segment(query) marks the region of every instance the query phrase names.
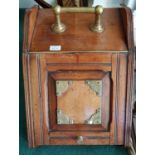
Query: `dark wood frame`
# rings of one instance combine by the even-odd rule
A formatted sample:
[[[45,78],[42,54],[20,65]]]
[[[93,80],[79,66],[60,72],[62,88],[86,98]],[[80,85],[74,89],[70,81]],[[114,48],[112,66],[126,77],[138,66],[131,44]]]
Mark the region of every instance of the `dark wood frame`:
[[[77,131],[77,129],[81,131],[86,131],[84,130],[91,131],[107,131],[109,123],[109,117],[110,97],[110,80],[109,73],[106,73],[102,71],[72,71],[68,70],[70,71],[60,71],[48,73],[48,92],[49,96],[48,94],[49,111],[49,123],[50,131]],[[69,80],[67,79],[72,80],[102,80],[103,82],[105,92],[103,93],[102,97],[101,110],[102,120],[102,124],[100,125],[77,124],[59,125],[57,123],[57,99],[55,90],[56,90],[55,86],[56,84],[55,80]]]

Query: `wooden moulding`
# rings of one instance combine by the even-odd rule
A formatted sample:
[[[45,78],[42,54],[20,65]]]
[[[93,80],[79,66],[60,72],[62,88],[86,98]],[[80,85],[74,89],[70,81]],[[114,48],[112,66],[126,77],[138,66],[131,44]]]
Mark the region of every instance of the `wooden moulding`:
[[[110,133],[110,142],[111,144],[120,145],[124,144],[124,137],[125,119],[125,108],[126,84],[126,73],[127,65],[126,63],[127,55],[121,54],[116,54],[112,56],[112,76],[111,74],[112,80],[112,84],[111,101],[112,99],[111,108],[111,121],[112,123],[110,125],[111,132]]]
[[[35,28],[35,25],[37,18],[39,7],[40,6],[35,6],[30,9],[27,9],[25,14],[24,21],[24,31],[23,46],[23,52],[30,52],[30,47],[33,35],[33,32]]]
[[[128,56],[127,71],[127,83],[126,100],[126,118],[125,131],[125,135],[124,144],[125,146],[129,146],[131,134],[132,118],[132,109],[133,91],[134,91],[133,88],[134,80],[133,82],[134,70],[134,61],[135,49],[134,45],[133,28],[133,18],[131,9],[130,9],[126,7],[121,9],[122,21],[123,21],[124,29],[126,36],[126,40],[129,52]]]
[[[28,55],[23,54],[23,69],[24,73],[23,71],[24,75],[23,73],[24,83],[25,97],[25,101],[26,115],[27,131],[28,143],[29,147],[34,147],[35,145],[34,138],[35,140],[34,133],[34,129],[33,125],[32,121],[33,123],[32,113],[30,100],[30,96],[29,87],[30,87],[29,83],[29,79],[28,74],[29,76],[28,69],[28,59],[29,59]]]
[[[42,102],[40,84],[40,77],[39,60],[38,56],[35,55],[31,56],[26,53],[23,53],[23,66],[24,80],[25,98],[26,114],[28,138],[28,141],[29,147],[35,147],[35,146],[43,144],[43,129],[42,110]]]

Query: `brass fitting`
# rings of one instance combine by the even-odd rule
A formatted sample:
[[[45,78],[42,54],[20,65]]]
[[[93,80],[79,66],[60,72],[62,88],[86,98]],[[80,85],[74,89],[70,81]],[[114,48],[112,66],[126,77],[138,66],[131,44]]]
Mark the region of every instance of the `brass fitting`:
[[[64,12],[80,12],[95,13],[95,23],[90,26],[90,30],[94,32],[98,32],[99,33],[103,32],[102,17],[103,11],[103,7],[101,6],[96,6],[95,8],[93,7],[61,7],[58,5],[53,9],[55,16],[55,23],[51,26],[51,30],[56,33],[61,33],[65,31],[66,30],[66,26],[62,23],[60,18],[60,14]]]

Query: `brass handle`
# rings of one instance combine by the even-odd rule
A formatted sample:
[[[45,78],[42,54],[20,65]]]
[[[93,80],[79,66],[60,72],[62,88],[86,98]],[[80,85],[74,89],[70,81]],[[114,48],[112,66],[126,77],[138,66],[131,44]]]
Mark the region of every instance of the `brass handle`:
[[[83,142],[83,136],[78,136],[77,138],[77,142],[78,144],[82,144]]]
[[[103,31],[102,18],[103,11],[103,7],[102,6],[90,7],[61,7],[58,5],[53,9],[55,16],[55,22],[51,27],[52,31],[56,33],[61,33],[65,31],[66,30],[66,26],[61,22],[60,14],[64,12],[69,12],[67,13],[74,12],[80,12],[95,13],[95,22],[94,24],[90,26],[90,30],[94,32],[98,32],[99,33]]]

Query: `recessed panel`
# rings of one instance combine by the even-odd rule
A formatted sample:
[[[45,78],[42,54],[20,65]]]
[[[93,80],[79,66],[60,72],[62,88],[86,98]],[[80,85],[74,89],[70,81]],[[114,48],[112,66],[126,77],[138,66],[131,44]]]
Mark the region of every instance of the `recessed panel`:
[[[57,124],[101,124],[102,120],[101,119],[101,109],[103,86],[102,80],[56,80],[56,86],[57,106]]]

